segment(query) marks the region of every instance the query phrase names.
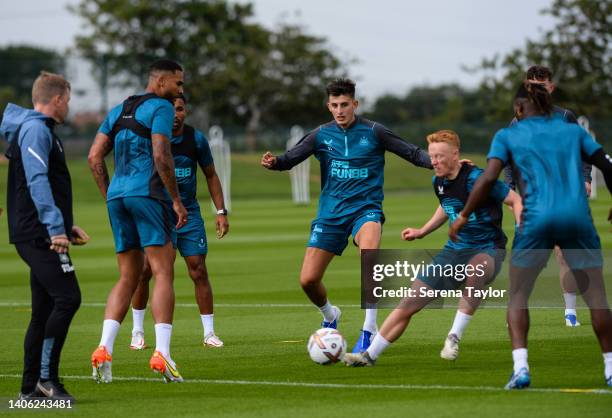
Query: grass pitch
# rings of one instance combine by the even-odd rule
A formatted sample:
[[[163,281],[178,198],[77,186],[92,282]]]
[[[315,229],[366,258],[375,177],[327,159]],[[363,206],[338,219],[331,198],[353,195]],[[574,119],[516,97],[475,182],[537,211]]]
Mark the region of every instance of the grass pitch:
[[[90,378],[89,356],[99,341],[105,299],[118,274],[106,211],[83,161],[71,161],[75,198],[75,221],[93,237],[89,245],[71,250],[83,296],[83,305],[75,317],[63,353],[60,373],[78,402],[73,411],[53,413],[80,416],[392,416],[424,415],[439,416],[608,416],[612,407],[612,392],[604,389],[601,354],[585,310],[578,312],[583,326],[572,330],[564,326],[562,309],[533,309],[529,349],[534,389],[520,392],[503,392],[512,366],[504,309],[481,309],[464,335],[459,359],[451,364],[440,359],[439,352],[454,316],[455,309],[429,309],[417,315],[402,338],[385,353],[374,368],[350,369],[340,365],[324,367],[311,363],[305,348],[307,337],[320,325],[320,314],[309,305],[297,282],[310,222],[316,212],[316,202],[298,208],[291,203],[288,175],[263,171],[258,166],[258,156],[244,155],[234,157],[233,184],[233,209],[230,234],[222,240],[215,240],[209,203],[199,182],[209,241],[208,267],[215,294],[215,329],[227,345],[221,349],[202,348],[202,329],[193,295],[193,288],[180,257],[176,262],[176,304],[172,352],[186,383],[166,385],[147,368],[152,349],[139,352],[128,350],[132,320],[129,313],[115,344],[112,384],[96,385]],[[0,414],[8,413],[7,402],[19,392],[23,337],[30,317],[27,269],[11,245],[0,245],[0,309],[2,320],[3,354],[0,358]],[[401,227],[423,225],[438,204],[430,189],[430,172],[410,167],[390,155],[387,170],[383,248],[440,248],[446,240],[446,227],[420,241],[408,244],[398,240]],[[341,306],[344,313],[339,327],[351,347],[357,337],[364,315],[359,309],[360,264],[356,249],[349,245],[344,256],[335,259],[324,278],[332,302]],[[590,203],[604,248],[612,248],[612,235],[605,219],[612,201],[602,188],[599,199]],[[153,324],[149,311],[145,323],[147,343],[154,346]],[[0,166],[0,201],[4,202],[6,166]],[[8,242],[5,219],[0,221],[0,241]],[[510,214],[506,211],[505,231],[512,237]],[[313,191],[318,189],[316,166],[312,178]],[[380,325],[388,311],[379,312]]]

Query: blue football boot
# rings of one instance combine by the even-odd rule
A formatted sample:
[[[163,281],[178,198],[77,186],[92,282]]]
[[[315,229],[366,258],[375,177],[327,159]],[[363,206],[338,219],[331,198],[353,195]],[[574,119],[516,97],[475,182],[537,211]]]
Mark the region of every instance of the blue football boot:
[[[363,353],[368,349],[375,334],[366,330],[362,329],[359,337],[352,350],[352,353]]]
[[[330,328],[337,329],[338,322],[340,318],[341,314],[340,310],[337,306],[333,306],[334,309],[336,313],[336,315],[333,321],[329,322],[323,320],[321,324],[321,328]]]
[[[530,374],[527,368],[523,367],[517,373],[513,373],[509,381],[505,387],[506,390],[517,389],[523,389],[529,387],[531,382]]]
[[[565,317],[566,326],[571,327],[577,327],[581,325],[579,321],[578,323],[577,316],[574,314],[566,314]]]

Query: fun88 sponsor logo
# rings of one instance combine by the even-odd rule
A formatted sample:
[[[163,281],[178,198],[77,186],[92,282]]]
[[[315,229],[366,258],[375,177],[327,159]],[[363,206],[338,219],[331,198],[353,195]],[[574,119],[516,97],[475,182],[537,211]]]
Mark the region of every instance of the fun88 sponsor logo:
[[[331,162],[331,177],[341,179],[363,179],[368,177],[368,168],[350,168],[349,161],[333,160]]]

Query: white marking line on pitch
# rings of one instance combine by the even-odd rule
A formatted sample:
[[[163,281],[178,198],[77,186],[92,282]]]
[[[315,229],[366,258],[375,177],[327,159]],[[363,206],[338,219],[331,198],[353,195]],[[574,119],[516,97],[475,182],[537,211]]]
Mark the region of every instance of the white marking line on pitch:
[[[258,304],[254,303],[215,303],[215,307],[224,308],[312,308],[313,305],[309,304],[291,303],[262,303]],[[0,302],[0,307],[31,307],[31,302]],[[106,302],[84,302],[80,304],[83,307],[106,307]],[[193,303],[177,303],[174,307],[185,308],[193,308],[197,307],[197,304]],[[530,309],[563,309],[563,306],[530,306]],[[361,305],[357,304],[338,304],[337,306],[344,308],[361,308]],[[506,306],[486,306],[486,309],[506,309]],[[450,308],[454,308],[454,305],[449,305],[444,307],[445,309]],[[587,308],[581,307],[576,308],[580,310]],[[382,309],[391,309],[386,307]],[[481,309],[485,309],[484,305]]]
[[[216,303],[215,306],[223,308],[225,307],[230,308],[306,308],[304,307],[312,308],[313,305],[309,304],[280,304],[272,303],[268,304],[264,303],[259,304],[243,303]],[[0,307],[31,307],[31,302],[0,302]],[[106,302],[84,302],[80,304],[83,307],[106,307]],[[178,303],[174,305],[181,308],[193,308],[197,307],[197,304],[193,303]],[[360,305],[355,304],[353,305],[339,305],[340,307],[353,308],[360,308]]]
[[[381,384],[361,384],[357,385],[334,383],[285,382],[277,381],[221,380],[223,379],[187,379],[182,383],[201,384],[232,385],[255,386],[270,386],[295,387],[345,389],[386,389],[409,390],[443,390],[466,391],[475,391],[508,392],[503,387],[484,386],[463,386],[441,385]],[[523,390],[523,392],[556,393],[570,393],[587,394],[612,395],[612,391],[603,389],[545,388],[531,388]],[[161,378],[129,377],[113,377],[113,381],[138,382],[150,382],[161,383]],[[64,379],[72,380],[92,380],[92,376],[63,376]],[[20,378],[23,376],[16,374],[0,374],[0,378]]]

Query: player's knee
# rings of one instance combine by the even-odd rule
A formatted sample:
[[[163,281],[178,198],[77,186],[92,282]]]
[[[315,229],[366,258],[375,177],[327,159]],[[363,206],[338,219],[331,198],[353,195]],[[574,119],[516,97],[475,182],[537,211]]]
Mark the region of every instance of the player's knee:
[[[303,289],[305,289],[316,285],[320,283],[321,281],[321,277],[316,275],[308,274],[302,274],[300,277],[300,284]]]
[[[358,241],[356,239],[357,246],[358,246],[360,250],[375,250],[379,248],[380,246],[380,239],[376,237],[366,237],[368,238],[363,238]]]
[[[591,309],[591,316],[592,326],[595,331],[608,329],[612,329],[612,312],[608,309]]]
[[[509,293],[509,298],[508,302],[510,306],[517,307],[526,307],[528,303],[530,292],[523,290],[515,290],[511,289]]]
[[[189,266],[189,274],[192,280],[196,284],[204,284],[208,283],[208,274],[205,265],[202,263],[195,266]]]
[[[121,277],[120,280],[121,286],[122,284],[122,289],[128,289],[126,290],[130,292],[130,294],[134,294],[136,291],[138,287],[141,282],[141,277],[136,280],[132,279],[134,278],[125,277]],[[148,286],[148,282],[144,284]]]
[[[150,277],[149,275],[149,281],[151,277],[155,277],[156,283],[169,281],[172,282],[174,277],[174,267],[172,263],[168,265],[159,263],[153,267],[152,265],[152,272]]]
[[[147,263],[143,269],[140,279],[141,282],[148,283],[151,279],[153,274],[151,268],[148,263]]]
[[[142,283],[144,285],[148,285],[152,277],[151,271],[150,270],[147,272],[143,272],[143,273],[140,278],[140,283]]]

